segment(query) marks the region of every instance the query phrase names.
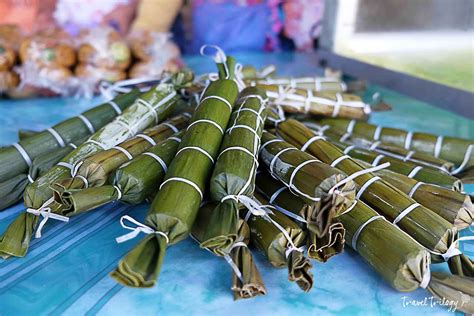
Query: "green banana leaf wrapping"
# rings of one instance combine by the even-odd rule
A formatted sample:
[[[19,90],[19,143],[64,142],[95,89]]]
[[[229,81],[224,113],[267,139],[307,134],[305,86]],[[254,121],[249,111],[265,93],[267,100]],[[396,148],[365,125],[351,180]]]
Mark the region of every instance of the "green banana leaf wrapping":
[[[375,125],[363,122],[357,122],[351,123],[351,120],[329,119],[324,119],[320,121],[320,125],[327,125],[350,134],[358,134],[368,139],[379,140],[383,142],[401,147],[431,154],[438,158],[444,159],[456,164],[457,168],[452,173],[462,175],[471,171],[474,166],[474,141],[470,140],[453,137],[441,136],[419,132],[410,132],[400,129],[385,127],[379,127]]]
[[[304,89],[310,89],[317,92],[344,92],[348,89],[347,85],[343,82],[334,78],[324,77],[269,77],[264,79],[250,80],[246,80],[246,84],[247,83],[252,86],[259,85],[270,85],[295,88]]]
[[[139,94],[139,90],[133,90],[132,92],[118,96],[111,101],[93,108],[85,112],[80,116],[71,118],[53,126],[51,129],[36,133],[26,138],[15,145],[0,148],[0,182],[6,181],[16,175],[27,172],[33,160],[40,155],[56,148],[62,147],[89,134],[107,124],[123,110],[133,103]]]
[[[304,201],[309,203],[321,201],[320,208],[320,212],[339,214],[348,208],[352,203],[355,197],[355,186],[354,182],[347,178],[346,174],[297,149],[292,145],[280,139],[268,132],[264,132],[262,136],[262,144],[260,152],[260,160],[264,162],[274,177],[281,181],[295,194],[301,197]]]
[[[461,266],[471,269],[472,264],[467,264],[469,260],[462,254],[457,253],[458,230],[447,221],[438,215],[415,202],[414,200],[393,186],[381,180],[374,180],[375,176],[371,173],[364,173],[354,179],[359,188],[357,197],[375,209],[384,216],[414,238],[431,252],[434,261],[447,260],[452,272],[456,274],[456,267],[462,260],[467,262]],[[309,153],[325,162],[333,165],[350,175],[361,171],[365,169],[355,161],[347,156],[343,158],[343,152],[333,145],[319,136],[315,138],[315,134],[301,123],[291,119],[281,123],[277,127],[278,135],[295,146],[302,147]],[[340,160],[335,164],[336,159]]]
[[[216,210],[210,214],[212,216],[208,222],[209,227],[206,227],[201,246],[215,252],[219,252],[235,242],[239,221],[238,211],[239,207],[239,196],[252,197],[254,190],[255,175],[258,165],[258,152],[260,145],[260,139],[266,117],[266,96],[262,90],[255,88],[246,88],[240,93],[229,122],[228,128],[222,142],[219,155],[215,165],[209,186],[211,200],[219,202],[216,206]]]
[[[244,65],[241,70],[242,75],[242,79],[246,81],[258,79],[264,79],[270,77],[274,75],[276,71],[276,67],[275,66],[270,64],[270,65],[265,66],[261,69],[260,70],[256,69],[253,65]]]
[[[333,222],[335,216],[334,212],[335,208],[327,208],[321,211],[321,201],[311,202],[304,201],[292,193],[288,187],[275,179],[266,170],[261,170],[256,178],[256,187],[258,192],[266,197],[269,201],[277,210],[282,212],[289,217],[295,220],[299,225],[321,237],[327,234],[329,227]]]
[[[251,298],[260,295],[266,295],[266,290],[259,271],[253,259],[252,252],[248,249],[248,245],[250,238],[250,230],[247,224],[244,220],[238,219],[237,239],[226,249],[221,252],[221,254],[213,253],[224,257],[231,267],[233,271],[232,278],[232,290],[234,294],[234,299],[247,298]],[[212,216],[212,213],[218,211],[216,207],[216,203],[207,203],[201,206],[191,232],[193,237],[198,243],[202,244],[206,233],[206,229],[209,225],[209,220]]]
[[[306,232],[288,217],[281,213],[268,211],[264,216],[254,216],[251,211],[245,210],[241,210],[241,217],[245,219],[250,228],[251,236],[251,243],[258,249],[264,253],[273,267],[280,268],[287,267],[289,280],[296,283],[303,291],[307,292],[311,290],[313,283],[313,275],[311,271],[312,265],[308,258],[305,257],[303,248],[306,241]],[[261,204],[266,203],[266,199],[257,193],[255,197]]]
[[[113,179],[113,183],[97,187],[90,187],[86,189],[74,189],[63,192],[61,196],[61,205],[60,214],[69,217],[92,210],[98,207],[114,201],[135,205],[143,202],[155,194],[163,180],[168,166],[176,154],[183,133],[182,131],[150,148],[144,153],[138,156],[115,171],[115,175]]]
[[[307,243],[308,251],[308,257],[316,260],[320,262],[327,262],[331,258],[336,255],[342,253],[344,249],[345,233],[345,228],[339,221],[334,221],[329,227],[326,235],[319,236],[312,232],[308,231]]]
[[[98,152],[112,147],[168,116],[178,98],[172,84],[161,84],[142,95],[119,116],[95,133],[84,143],[65,157],[61,162],[42,176],[26,187],[24,195],[25,206],[32,209],[39,214],[49,207],[57,212],[60,207],[56,203],[52,203],[53,192],[50,185],[60,180],[74,175],[74,166],[86,157]],[[39,216],[29,212],[24,212],[19,215],[7,229],[0,240],[0,256],[6,257],[13,256],[22,257],[26,255],[32,235],[39,221]],[[153,105],[152,109],[147,105]],[[41,236],[37,231],[37,237]]]
[[[359,253],[362,257],[388,284],[398,291],[405,292],[413,291],[420,287],[425,288],[439,299],[451,300],[459,302],[458,307],[461,311],[468,313],[474,312],[474,278],[463,277],[437,272],[430,273],[430,255],[428,251],[409,236],[394,225],[390,223],[362,201],[357,201],[355,207],[349,212],[338,217],[346,229],[346,243]]]
[[[379,140],[377,141],[369,140],[357,134],[343,134],[340,130],[334,129],[330,129],[329,125],[321,126],[310,121],[308,122],[304,122],[305,125],[314,130],[321,133],[322,135],[327,136],[332,140],[338,140],[341,142],[346,143],[367,149],[378,153],[405,161],[408,161],[424,167],[427,167],[446,172],[450,172],[454,170],[454,164],[446,160],[434,157],[432,154],[410,150],[390,144],[385,143]]]
[[[0,183],[0,211],[22,200],[24,191],[28,184],[34,182],[34,179],[44,174],[75,148],[86,140],[86,137],[76,142],[68,144],[67,146],[54,149],[37,157],[33,161],[28,174],[20,174],[10,179]]]
[[[145,221],[145,225],[152,231],[157,232],[147,236],[119,262],[117,269],[111,274],[117,281],[125,285],[136,287],[150,287],[154,285],[159,274],[168,244],[175,244],[188,236],[199,209],[206,187],[211,175],[214,161],[217,157],[220,145],[238,94],[237,85],[234,80],[235,59],[228,57],[224,63],[218,63],[220,79],[209,84],[205,91],[182,140],[176,156],[169,167],[164,181],[154,199]]]
[[[273,178],[266,171],[261,171],[256,178],[256,183],[258,192],[267,198],[269,203],[278,211],[293,219],[301,227],[307,230],[307,235],[308,257],[315,259],[321,262],[325,262],[331,257],[341,252],[344,247],[344,228],[335,218],[334,209],[326,209],[326,212],[320,212],[320,202],[308,203],[291,193],[291,191]]]
[[[424,167],[408,161],[404,162],[404,161],[390,156],[386,156],[370,150],[349,145],[335,141],[330,141],[335,145],[339,147],[346,154],[352,157],[369,163],[375,166],[382,164],[386,162],[390,162],[388,169],[407,176],[416,180],[442,186],[446,188],[453,189],[457,191],[463,191],[463,186],[462,181],[446,172]]]
[[[382,169],[373,173],[381,178],[412,198],[419,203],[445,219],[460,230],[464,229],[472,225],[474,218],[474,206],[469,195],[458,192],[435,185],[420,182],[403,175],[386,169]],[[370,165],[359,160],[358,163],[369,169]]]
[[[55,193],[55,198],[57,202],[61,202],[62,195],[67,191],[100,186],[104,185],[112,173],[119,167],[132,159],[157,143],[165,139],[186,126],[188,122],[188,116],[180,115],[155,126],[147,129],[142,133],[115,146],[107,150],[101,151],[84,159],[78,169],[74,178],[63,179],[52,184],[51,186]]]
[[[25,140],[27,138],[37,134],[38,133],[39,133],[38,131],[26,129],[20,129],[18,132],[18,137],[20,141]]]
[[[363,102],[359,96],[350,94],[342,93],[320,92],[289,87],[285,87],[277,85],[270,85],[258,84],[255,86],[266,91],[267,95],[271,102],[282,107],[285,112],[326,116],[333,117],[341,117],[359,119],[366,119],[371,112],[370,105]]]

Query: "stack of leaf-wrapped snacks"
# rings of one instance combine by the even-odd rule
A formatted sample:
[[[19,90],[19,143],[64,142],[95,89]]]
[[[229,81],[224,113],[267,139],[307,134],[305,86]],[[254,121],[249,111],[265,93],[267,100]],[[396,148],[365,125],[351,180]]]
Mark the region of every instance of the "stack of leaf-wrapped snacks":
[[[149,287],[155,284],[163,262],[168,244],[174,244],[186,238],[190,232],[196,217],[212,172],[212,168],[216,158],[238,94],[238,88],[234,79],[235,61],[231,56],[218,62],[219,72],[219,79],[211,83],[207,86],[193,115],[189,126],[184,134],[176,155],[166,173],[165,179],[153,201],[144,224],[138,223],[136,229],[121,240],[134,237],[141,231],[149,233],[146,237],[120,261],[117,268],[112,274],[115,279],[125,285],[136,287]]]
[[[255,176],[258,166],[258,153],[260,146],[260,140],[267,114],[266,101],[266,94],[260,89],[250,87],[245,89],[240,93],[229,122],[228,127],[220,148],[220,152],[216,161],[210,183],[210,199],[218,203],[216,210],[211,213],[211,217],[201,239],[201,245],[215,252],[228,248],[228,244],[233,244],[237,235],[239,220],[239,203],[246,205],[245,201],[251,199],[254,191]]]
[[[474,218],[474,206],[469,195],[435,185],[418,181],[401,174],[385,169],[373,172],[378,176],[412,198],[425,207],[441,216],[460,230],[467,228],[472,225]],[[366,168],[370,168],[370,165],[361,161],[357,162]]]
[[[109,149],[97,153],[85,158],[77,168],[74,178],[63,179],[54,183],[52,187],[60,197],[61,193],[69,189],[79,189],[104,185],[111,173],[123,164],[163,140],[185,127],[188,122],[188,117],[184,115],[180,115],[155,126],[147,129],[141,133]]]
[[[473,265],[470,259],[466,257],[458,250],[458,230],[443,218],[418,203],[402,192],[373,174],[364,172],[364,168],[351,158],[321,136],[317,135],[300,122],[290,119],[277,125],[277,133],[287,141],[327,163],[345,172],[353,177],[358,186],[357,199],[359,198],[406,232],[429,250],[435,261],[447,261],[453,273],[473,275]]]
[[[15,256],[24,256],[28,249],[31,238],[38,225],[39,218],[43,217],[36,233],[37,238],[41,236],[41,230],[50,217],[57,220],[68,221],[65,217],[51,215],[52,211],[59,208],[54,201],[51,185],[60,180],[76,175],[76,171],[82,160],[100,151],[108,149],[122,142],[154,124],[158,123],[169,115],[179,98],[176,89],[181,87],[171,83],[161,83],[141,95],[114,120],[103,127],[92,135],[89,139],[66,156],[54,167],[26,187],[24,197],[26,212],[20,214],[8,228],[0,240],[0,256],[4,257]]]
[[[334,208],[321,208],[321,201],[311,202],[304,201],[296,195],[293,194],[288,187],[271,177],[269,173],[263,171],[259,173],[256,183],[258,191],[265,196],[275,209],[291,218],[299,225],[307,230],[307,245],[308,257],[325,263],[329,258],[343,251],[344,244],[344,228],[336,219],[337,215]]]
[[[92,210],[100,206],[114,201],[118,201],[129,204],[134,205],[138,204],[155,195],[165,175],[168,167],[176,153],[184,131],[181,131],[154,146],[117,169],[111,183],[96,187],[90,187],[85,189],[71,190],[62,192],[60,201],[62,206],[58,210],[63,215],[71,217],[78,214]]]
[[[327,125],[346,134],[350,135],[354,134],[370,140],[380,141],[407,149],[431,154],[436,158],[440,158],[454,163],[456,167],[451,173],[465,177],[470,177],[474,163],[474,141],[454,137],[440,136],[426,133],[406,131],[400,129],[384,127],[362,122],[339,119],[324,119],[320,121],[320,125]]]
[[[255,245],[258,249],[264,252],[271,264],[275,267],[287,267],[289,280],[297,283],[302,290],[307,292],[311,290],[313,283],[313,276],[311,272],[312,264],[304,255],[304,247],[306,240],[306,232],[292,220],[280,212],[274,212],[261,208],[267,212],[263,215],[256,215],[250,210],[242,210],[242,216],[249,226],[251,233],[251,243]],[[256,199],[261,203],[266,203],[266,199],[256,193]]]
[[[250,239],[250,230],[248,224],[243,220],[239,218],[237,226],[237,236],[232,244],[229,244],[227,248],[223,249],[219,252],[212,252],[224,258],[229,264],[233,272],[232,283],[232,289],[235,299],[244,298],[250,298],[259,295],[266,295],[266,290],[259,271],[255,263],[251,252],[248,247]],[[200,209],[192,229],[192,235],[194,239],[201,244],[203,243],[206,230],[209,225],[208,221],[212,218],[212,213],[221,211],[215,203],[206,203]]]
[[[44,228],[55,220],[64,221],[112,202],[130,204],[151,203],[144,222],[135,221],[132,211],[120,219],[125,234],[117,237],[117,243],[142,238],[118,263],[110,276],[123,285],[144,288],[156,285],[168,247],[192,235],[196,245],[228,263],[232,277],[231,289],[235,299],[256,297],[272,290],[266,288],[251,249],[258,249],[273,268],[287,268],[288,278],[304,291],[309,291],[319,276],[311,273],[313,264],[331,264],[330,258],[343,252],[345,244],[358,253],[390,286],[399,291],[412,291],[422,287],[438,298],[464,302],[457,309],[474,314],[474,262],[460,251],[460,245],[473,237],[459,237],[459,232],[473,226],[474,207],[470,196],[463,192],[463,181],[471,180],[474,163],[474,141],[380,127],[352,119],[367,120],[372,107],[358,96],[346,93],[351,86],[338,80],[318,77],[277,77],[272,66],[258,70],[250,66],[242,67],[218,48],[214,58],[219,72],[203,74],[194,80],[194,74],[186,70],[157,82],[156,86],[130,90],[112,100],[41,132],[22,131],[19,143],[0,149],[0,211],[23,198],[26,209],[7,228],[0,240],[0,257],[25,256],[34,234],[39,239]],[[447,261],[451,273],[431,272],[430,265]]]
[[[34,159],[42,154],[46,153],[55,148],[62,147],[94,132],[109,122],[118,115],[125,109],[132,104],[139,94],[138,90],[133,90],[132,92],[118,96],[114,99],[85,112],[80,115],[64,121],[53,126],[44,131],[36,133],[17,143],[0,149],[0,181],[2,182],[9,179],[13,176],[27,172]]]
[[[305,121],[304,124],[322,135],[326,136],[332,140],[336,141],[337,140],[342,143],[348,143],[351,145],[366,149],[378,153],[379,159],[384,157],[380,155],[390,156],[388,157],[396,158],[405,162],[411,162],[423,166],[450,173],[454,170],[454,164],[446,160],[439,158],[437,158],[430,154],[413,150],[410,150],[380,141],[368,140],[356,134],[343,133],[340,131],[335,129],[331,129],[329,125],[322,126],[309,121]]]
[[[364,103],[359,96],[345,93],[317,92],[310,89],[306,89],[293,88],[289,86],[286,87],[278,85],[256,84],[255,86],[262,89],[266,92],[269,99],[273,104],[280,106],[288,113],[295,113],[347,118],[362,119],[366,119],[371,112],[371,108],[369,104]]]

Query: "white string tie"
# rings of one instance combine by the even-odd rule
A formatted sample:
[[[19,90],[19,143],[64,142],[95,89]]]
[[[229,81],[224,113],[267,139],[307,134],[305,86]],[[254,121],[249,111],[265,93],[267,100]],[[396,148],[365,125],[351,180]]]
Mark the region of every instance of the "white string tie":
[[[167,171],[167,166],[165,162],[157,155],[151,152],[146,152],[142,154],[151,157],[159,163],[163,169],[166,174]]]
[[[443,254],[441,254],[441,255],[445,261],[447,261],[451,258],[455,256],[461,255],[463,253],[459,250],[458,245],[458,243],[461,241],[474,241],[474,236],[465,236],[457,239],[450,245],[447,251]]]
[[[452,172],[453,175],[457,174],[463,170],[469,161],[473,150],[474,150],[474,144],[470,144],[467,149],[463,160],[460,166]]]
[[[300,150],[304,152],[305,151],[306,151],[309,146],[314,142],[320,140],[326,140],[325,136],[317,135],[315,136],[314,136],[309,139],[305,143],[301,148]]]
[[[219,46],[213,45],[202,45],[200,49],[200,54],[203,56],[209,56],[213,58],[214,62],[218,63],[219,64],[223,64],[226,72],[226,76],[225,79],[229,79],[230,78],[230,74],[226,61],[227,61],[227,57],[225,53]],[[212,48],[216,50],[215,54],[211,55],[206,54],[205,50],[207,49],[205,48]]]
[[[410,213],[412,211],[416,208],[420,206],[421,205],[417,203],[413,203],[405,209],[394,219],[393,224],[397,225],[397,223]]]
[[[272,139],[268,141],[261,145],[259,152],[261,153],[266,146],[272,143],[280,142],[284,142],[283,140],[279,138],[274,138],[276,139]]]
[[[131,159],[132,161],[133,157],[128,150],[125,149],[119,146],[115,146],[111,148],[114,149],[115,149],[119,151],[125,155],[130,161]]]
[[[422,185],[426,183],[423,182],[417,182],[411,189],[409,193],[408,194],[409,197],[413,197],[413,196],[418,188]]]
[[[203,199],[203,194],[199,186],[195,183],[187,179],[182,178],[178,177],[173,177],[166,180],[160,185],[159,189],[161,190],[163,186],[169,182],[174,181],[185,183],[191,186],[197,191],[200,196],[201,200]]]
[[[223,102],[229,109],[232,113],[232,106],[230,102],[224,98],[219,96],[213,95],[209,96],[207,96],[204,98],[200,100],[200,105],[199,103],[198,107],[205,101],[211,99],[215,99]]]
[[[81,114],[76,117],[79,118],[86,126],[91,134],[95,133],[95,130],[92,124],[88,118]]]
[[[186,150],[195,150],[205,155],[210,160],[212,164],[214,164],[214,160],[213,158],[208,152],[201,148],[196,146],[188,146],[179,150],[176,154],[177,157],[181,152],[182,152]]]
[[[53,210],[48,206],[54,202],[54,197],[51,197],[51,198],[43,203],[38,209],[28,208],[27,207],[26,212],[32,214],[36,216],[42,216],[43,218],[39,224],[35,234],[35,238],[41,238],[42,234],[42,230],[47,221],[51,218],[52,219],[64,222],[68,222],[69,218],[68,217],[57,214],[50,212]]]
[[[59,133],[52,128],[48,128],[47,130],[56,140],[60,146],[61,147],[65,147],[66,145],[63,139],[59,134]]]
[[[194,126],[196,124],[203,123],[207,123],[212,125],[216,127],[220,131],[223,136],[224,132],[221,126],[214,121],[206,119],[200,119],[191,123],[187,128],[188,131],[192,126]]]
[[[155,109],[150,103],[143,99],[139,98],[136,102],[139,104],[141,104],[147,107],[150,112],[154,116],[155,122],[155,124],[158,124],[159,120],[158,114],[156,113]]]
[[[110,102],[109,100],[107,104],[109,104],[113,109],[116,113],[118,115],[122,114],[122,110],[121,109],[117,104],[117,103],[112,100]]]
[[[12,146],[14,146],[20,154],[25,162],[28,166],[29,167],[31,167],[32,164],[32,160],[31,159],[24,148],[18,143],[13,143]]]
[[[419,171],[423,169],[423,167],[421,166],[416,166],[407,176],[410,178],[414,178]]]
[[[331,194],[339,187],[349,182],[362,175],[377,171],[383,169],[388,168],[391,164],[387,162],[379,166],[376,166],[369,168],[357,171],[358,172],[353,173],[342,180],[335,185],[330,189],[328,193]],[[365,188],[361,188],[360,192],[361,190],[362,192],[366,189]],[[370,181],[373,179],[372,177],[372,179],[368,180],[364,186]],[[377,178],[381,179],[379,177],[373,177]],[[358,198],[360,197],[358,194]],[[362,195],[362,193],[359,194]]]
[[[360,199],[362,195],[369,186],[373,183],[377,181],[381,180],[381,178],[377,176],[370,178],[369,180],[364,183],[364,184],[359,190],[356,195],[356,198],[359,199]]]
[[[411,131],[409,131],[406,136],[404,144],[404,148],[408,150],[410,149],[412,141],[413,136],[413,132]]]
[[[374,132],[373,139],[373,140],[378,141],[380,140],[381,135],[383,128],[383,127],[379,125],[380,126],[377,126]]]
[[[156,142],[149,136],[145,134],[140,134],[136,135],[137,138],[141,138],[145,140],[151,144],[151,146],[155,146],[156,144]]]
[[[120,200],[121,199],[123,195],[119,187],[115,185],[113,186],[115,190],[116,190],[118,195],[117,200]]]
[[[372,166],[377,166],[384,157],[385,159],[385,155],[381,154],[379,155],[377,155],[373,161],[372,164]]]
[[[356,252],[357,250],[357,242],[361,233],[367,225],[378,219],[382,219],[385,220],[385,218],[384,217],[380,215],[377,215],[370,218],[359,227],[353,236],[351,243],[352,247]]]
[[[161,236],[165,238],[167,245],[169,242],[169,237],[165,233],[160,231],[156,231],[150,227],[143,224],[139,222],[133,218],[127,215],[121,217],[120,222],[121,226],[126,229],[132,231],[115,239],[117,243],[122,243],[126,241],[130,240],[136,237],[141,233],[147,234],[156,234]],[[124,222],[127,221],[135,225],[136,226],[129,226]]]
[[[438,136],[436,142],[434,150],[434,157],[439,158],[440,153],[442,148],[443,140],[444,139],[442,135]]]
[[[179,129],[175,127],[175,126],[170,123],[166,122],[163,122],[161,125],[167,126],[169,128],[175,133],[179,132]]]
[[[344,160],[349,159],[351,159],[351,157],[347,155],[343,155],[339,157],[330,164],[331,167],[335,168],[338,164]]]

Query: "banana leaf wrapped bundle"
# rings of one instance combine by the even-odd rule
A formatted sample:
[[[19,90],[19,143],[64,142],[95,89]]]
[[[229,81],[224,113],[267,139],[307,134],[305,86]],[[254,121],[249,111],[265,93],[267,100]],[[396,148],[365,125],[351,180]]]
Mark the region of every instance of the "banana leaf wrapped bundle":
[[[234,294],[234,299],[247,298],[251,298],[260,295],[266,295],[266,290],[259,271],[253,259],[252,253],[248,248],[250,237],[250,229],[247,223],[243,220],[239,218],[238,222],[237,237],[232,244],[228,245],[228,248],[222,251],[221,255],[229,264],[233,271],[231,288]],[[198,243],[202,244],[206,233],[206,229],[209,225],[208,221],[212,217],[212,213],[218,211],[216,203],[207,203],[201,206],[191,232],[192,236]],[[216,255],[217,253],[207,249]]]
[[[331,129],[329,125],[322,126],[309,122],[304,122],[305,125],[318,132],[322,135],[327,136],[332,140],[339,140],[339,142],[347,143],[372,151],[401,160],[412,162],[418,165],[431,168],[449,173],[454,170],[454,164],[446,160],[434,157],[433,155],[418,151],[410,150],[380,141],[370,141],[356,134],[342,134],[339,130]]]
[[[470,314],[474,312],[474,278],[451,275],[440,272],[430,272],[430,266],[431,260],[429,252],[408,235],[386,220],[371,208],[361,201],[357,201],[355,207],[349,212],[340,216],[341,222],[346,229],[346,243],[356,251],[389,285],[398,291],[405,292],[413,291],[419,288],[424,288],[440,299],[457,301],[460,310]]]
[[[87,111],[76,117],[71,118],[59,123],[44,131],[36,133],[10,146],[0,148],[0,182],[6,181],[19,174],[26,173],[31,165],[33,160],[37,157],[59,147],[64,147],[69,143],[76,141],[85,136],[89,135],[109,122],[135,101],[139,94],[139,90],[134,90],[129,93],[118,96],[114,99],[108,102],[95,107]]]
[[[373,173],[378,176],[412,198],[417,202],[434,212],[445,219],[453,225],[459,230],[465,229],[472,225],[474,218],[474,206],[469,195],[448,189],[439,186],[417,181],[406,176],[386,169],[381,169]],[[370,165],[359,160],[358,163],[369,169]]]
[[[251,86],[262,85],[272,85],[286,87],[288,86],[292,88],[309,89],[317,92],[321,92],[325,91],[330,92],[346,92],[348,88],[346,84],[338,79],[327,77],[269,77],[264,79],[250,80],[246,80],[246,83]]]
[[[145,152],[133,159],[116,170],[112,183],[97,187],[91,187],[84,189],[76,189],[68,190],[62,193],[60,202],[61,206],[57,212],[65,216],[71,217],[94,209],[98,207],[114,201],[118,201],[126,204],[137,205],[154,196],[163,180],[169,164],[170,164],[176,153],[184,131],[181,131],[152,147]]]
[[[474,166],[474,141],[455,137],[441,136],[426,133],[406,131],[401,129],[378,126],[364,122],[360,122],[341,119],[324,119],[320,121],[320,125],[328,125],[332,128],[338,129],[350,135],[353,134],[361,135],[365,138],[370,139],[377,140],[410,150],[411,149],[421,152],[432,154],[434,157],[444,159],[455,164],[457,168],[451,173],[464,177],[472,177],[471,173]]]
[[[264,208],[265,206],[260,204],[266,200],[256,192],[255,197],[260,205],[260,210],[264,212],[263,214],[256,214],[251,210],[241,210],[241,216],[249,224],[251,235],[251,243],[258,249],[264,253],[273,267],[278,268],[288,267],[288,281],[295,282],[304,292],[309,292],[313,285],[313,275],[311,271],[312,265],[308,258],[304,256],[304,247],[306,240],[306,232],[288,217],[279,212],[273,212]]]
[[[52,184],[51,186],[55,193],[55,198],[59,203],[63,194],[67,194],[70,189],[74,190],[105,185],[111,173],[121,166],[157,143],[163,140],[182,129],[188,124],[188,116],[184,115],[179,115],[146,130],[132,138],[125,141],[107,150],[101,151],[88,157],[82,161],[81,165],[77,169],[75,178],[63,179]]]
[[[282,107],[285,112],[292,113],[307,114],[334,117],[339,117],[359,119],[366,119],[371,112],[371,108],[369,104],[364,103],[359,96],[351,94],[341,93],[321,92],[317,92],[310,89],[301,89],[276,85],[271,85],[257,84],[255,86],[266,91],[268,97],[271,102]]]
[[[358,186],[357,198],[362,200],[415,239],[429,250],[434,262],[447,261],[451,271],[456,274],[472,275],[473,267],[471,260],[458,249],[458,244],[461,239],[458,235],[458,230],[447,221],[435,213],[424,207],[396,188],[370,173],[354,160],[345,154],[338,148],[297,121],[290,119],[277,125],[277,134],[287,141],[327,163],[345,172],[353,177]]]
[[[308,203],[292,193],[288,188],[273,178],[266,171],[261,171],[256,178],[257,191],[268,200],[268,203],[272,205],[277,211],[281,212],[292,219],[301,227],[307,230],[307,235],[308,257],[323,262],[342,251],[344,247],[344,228],[335,218],[334,209],[326,209],[326,212],[320,212],[320,202]]]
[[[260,145],[260,139],[266,117],[266,97],[264,92],[257,88],[248,87],[240,93],[229,122],[228,128],[224,136],[220,149],[220,153],[217,159],[209,185],[211,200],[217,202],[215,211],[210,213],[211,217],[207,222],[208,226],[204,231],[201,246],[217,253],[235,242],[239,221],[239,204],[243,199],[252,197],[255,186],[255,176],[258,165],[258,152]]]
[[[355,145],[349,145],[336,141],[332,141],[332,143],[341,149],[346,154],[352,157],[369,163],[373,166],[377,166],[387,162],[391,163],[388,169],[407,176],[416,180],[437,185],[460,192],[463,190],[463,184],[461,180],[444,171],[438,170],[413,163],[413,162],[401,160],[392,156],[388,156],[366,149],[354,146]]]
[[[161,269],[168,245],[175,244],[188,236],[197,215],[208,182],[212,173],[212,168],[220,147],[233,107],[238,95],[238,87],[234,80],[235,58],[223,56],[216,60],[219,70],[219,79],[209,84],[204,93],[179,146],[178,152],[168,168],[165,179],[153,201],[144,224],[136,222],[137,227],[129,234],[118,240],[123,241],[136,236],[141,231],[149,234],[119,262],[118,267],[111,273],[112,277],[122,284],[134,287],[150,287],[154,286]]]
[[[276,67],[274,65],[270,64],[271,65],[267,65],[260,69],[255,68],[253,65],[244,65],[241,70],[242,78],[244,80],[249,81],[247,80],[264,79],[270,77],[274,75],[276,71]]]
[[[35,237],[40,237],[42,228],[49,218],[58,220],[67,221],[67,218],[51,213],[52,209],[59,207],[54,201],[53,192],[50,186],[61,179],[75,176],[75,166],[87,157],[102,150],[106,150],[120,143],[146,128],[168,116],[178,99],[174,84],[163,83],[143,94],[119,116],[96,132],[84,143],[65,157],[54,167],[45,174],[26,187],[24,197],[26,212],[20,214],[9,226],[0,240],[0,256],[4,257],[15,256],[22,257],[26,255],[32,236],[39,222],[39,216],[43,217]]]
[[[0,211],[18,202],[22,199],[23,193],[26,187],[29,183],[33,183],[36,178],[44,174],[56,164],[64,157],[87,139],[85,137],[77,142],[68,144],[66,147],[57,148],[41,155],[32,160],[32,164],[27,174],[20,174],[4,182],[0,183]]]
[[[260,149],[260,158],[268,168],[271,175],[282,182],[295,194],[301,197],[304,201],[309,203],[320,202],[320,208],[319,212],[338,214],[349,208],[352,204],[355,197],[355,184],[345,173],[324,163],[310,155],[299,150],[295,147],[278,138],[269,132],[264,132],[262,136],[262,145]]]

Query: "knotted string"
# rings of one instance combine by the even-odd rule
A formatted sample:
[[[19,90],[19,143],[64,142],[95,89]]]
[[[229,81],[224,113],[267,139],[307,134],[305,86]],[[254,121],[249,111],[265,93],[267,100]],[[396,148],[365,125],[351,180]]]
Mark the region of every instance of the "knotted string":
[[[120,222],[121,226],[126,229],[132,231],[116,238],[116,243],[122,243],[136,237],[141,233],[148,234],[156,234],[161,236],[165,238],[167,244],[169,244],[169,238],[166,233],[160,231],[156,231],[150,227],[143,224],[139,222],[133,218],[128,215],[121,216]],[[124,222],[127,221],[135,225],[136,226],[129,226]]]
[[[38,209],[28,208],[27,207],[26,212],[37,216],[42,216],[43,218],[39,224],[35,234],[35,238],[41,238],[42,234],[42,230],[44,226],[50,218],[53,219],[64,222],[68,222],[69,218],[52,212],[51,208],[48,206],[54,202],[54,197],[51,197],[51,198],[43,203]]]

